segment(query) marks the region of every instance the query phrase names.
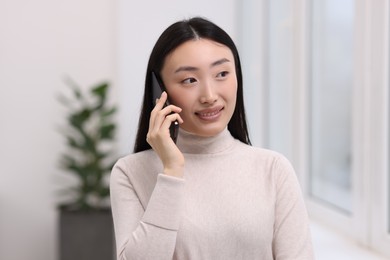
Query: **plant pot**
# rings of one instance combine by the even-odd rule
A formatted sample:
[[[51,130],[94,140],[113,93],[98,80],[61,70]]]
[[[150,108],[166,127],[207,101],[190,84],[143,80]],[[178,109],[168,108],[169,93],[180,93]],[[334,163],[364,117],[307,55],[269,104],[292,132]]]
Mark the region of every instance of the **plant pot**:
[[[106,260],[115,259],[113,222],[110,209],[98,210],[80,211],[60,209],[60,260]]]

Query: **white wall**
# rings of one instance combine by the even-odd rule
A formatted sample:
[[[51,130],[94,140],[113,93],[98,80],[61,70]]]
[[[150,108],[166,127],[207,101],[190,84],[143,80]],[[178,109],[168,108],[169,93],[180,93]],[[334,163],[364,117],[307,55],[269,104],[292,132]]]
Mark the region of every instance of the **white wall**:
[[[58,167],[59,154],[65,144],[56,129],[64,123],[63,109],[56,100],[56,95],[66,89],[63,80],[63,75],[70,75],[82,85],[87,87],[102,80],[113,80],[115,71],[114,50],[115,29],[114,24],[115,1],[106,0],[62,1],[38,0],[2,0],[0,6],[0,259],[7,260],[51,260],[56,259],[57,235],[57,215],[55,209],[58,189],[68,183],[60,174]]]
[[[60,1],[38,0],[2,0],[0,8],[0,218],[0,259],[9,260],[52,260],[57,258],[57,215],[55,207],[58,200],[57,191],[71,182],[58,170],[58,159],[64,147],[63,139],[56,129],[64,123],[63,109],[56,99],[57,94],[66,88],[62,80],[64,75],[70,75],[83,86],[87,87],[102,80],[112,80],[115,84],[113,100],[117,100],[120,106],[119,153],[123,154],[132,151],[135,134],[147,60],[152,47],[161,31],[175,20],[197,15],[206,16],[224,28],[236,41],[238,36],[238,11],[235,0],[224,0],[212,1],[200,0],[187,2],[176,0],[163,1],[91,0],[78,1],[74,0]]]

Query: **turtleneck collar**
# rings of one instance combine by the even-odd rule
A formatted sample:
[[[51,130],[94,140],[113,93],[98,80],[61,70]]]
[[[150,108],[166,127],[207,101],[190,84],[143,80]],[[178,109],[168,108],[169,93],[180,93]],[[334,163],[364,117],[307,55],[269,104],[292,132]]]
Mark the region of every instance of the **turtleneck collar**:
[[[177,144],[179,148],[183,153],[192,154],[213,154],[221,152],[226,150],[234,144],[235,140],[233,136],[230,133],[226,127],[223,131],[215,136],[209,137],[204,137],[193,134],[182,129],[179,130],[179,136],[178,134]]]

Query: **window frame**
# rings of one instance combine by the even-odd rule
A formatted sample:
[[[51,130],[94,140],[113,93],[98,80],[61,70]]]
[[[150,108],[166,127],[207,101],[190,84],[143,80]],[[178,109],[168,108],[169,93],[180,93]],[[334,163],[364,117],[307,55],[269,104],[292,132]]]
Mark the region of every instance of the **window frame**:
[[[389,163],[390,157],[390,89],[390,83],[389,79],[390,69],[389,65],[390,61],[390,43],[389,39],[390,31],[390,7],[389,0],[380,0],[375,4],[369,3],[367,8],[370,12],[367,16],[371,24],[369,32],[365,37],[372,37],[371,46],[371,58],[370,77],[367,81],[367,89],[370,89],[368,114],[372,115],[368,120],[368,124],[372,126],[367,134],[369,137],[368,148],[372,153],[366,155],[369,159],[366,175],[366,179],[371,181],[370,186],[371,204],[370,211],[371,215],[370,232],[370,243],[373,248],[390,257],[390,167]]]
[[[291,97],[291,117],[289,129],[292,129],[291,138],[286,146],[291,148],[291,160],[295,168],[304,193],[307,207],[311,218],[330,226],[354,240],[390,257],[390,164],[390,85],[389,80],[390,68],[389,64],[390,58],[389,42],[390,26],[390,0],[379,0],[375,1],[355,0],[355,39],[356,45],[354,51],[355,56],[352,131],[352,143],[353,159],[352,172],[353,214],[347,215],[310,197],[309,190],[309,177],[310,145],[309,141],[310,127],[309,121],[310,73],[310,20],[312,0],[294,0],[292,5],[294,38],[293,43],[293,63],[289,66],[293,77],[293,89]],[[261,100],[263,104],[267,104],[267,89],[269,72],[267,68],[269,56],[267,56],[268,20],[266,12],[270,1],[262,1],[260,5],[256,0],[241,2],[242,23],[239,27],[246,28],[242,35],[240,45],[244,53],[243,66],[253,74],[253,69],[261,69],[253,76],[261,80],[261,88],[255,100]],[[268,105],[260,107],[254,107],[261,116],[255,129],[259,140],[255,145],[265,146],[268,142],[267,129],[258,130],[268,123]],[[251,53],[254,44],[259,48],[258,53]],[[254,37],[256,30],[260,30],[259,35]],[[265,16],[259,16],[259,12]],[[261,8],[256,10],[252,7]]]

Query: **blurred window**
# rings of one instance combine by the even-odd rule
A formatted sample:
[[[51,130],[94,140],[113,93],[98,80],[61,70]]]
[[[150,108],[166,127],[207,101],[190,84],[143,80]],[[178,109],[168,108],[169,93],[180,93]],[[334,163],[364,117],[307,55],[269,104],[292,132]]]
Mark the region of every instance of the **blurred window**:
[[[268,42],[268,66],[269,70],[268,95],[268,129],[268,141],[267,145],[272,149],[280,152],[292,159],[291,137],[292,131],[292,121],[294,117],[292,110],[293,78],[292,72],[294,39],[292,27],[293,23],[293,4],[291,0],[281,0],[277,1],[269,1],[269,10],[268,8],[269,19],[268,23],[269,27],[267,40]]]
[[[351,145],[352,127],[353,61],[354,43],[353,39],[354,23],[354,1],[350,0],[339,1],[335,0],[316,0],[312,2],[311,39],[311,71],[309,87],[310,99],[310,163],[310,171],[309,192],[312,197],[350,213],[352,209],[351,165],[352,153]]]

